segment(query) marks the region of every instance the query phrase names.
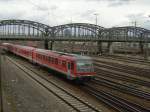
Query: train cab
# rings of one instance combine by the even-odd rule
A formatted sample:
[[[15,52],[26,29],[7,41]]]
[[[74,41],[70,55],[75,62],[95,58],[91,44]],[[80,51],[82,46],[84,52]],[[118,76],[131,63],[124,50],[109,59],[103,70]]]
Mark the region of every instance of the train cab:
[[[87,56],[83,56],[75,54],[71,54],[59,52],[56,53],[58,54],[62,54],[58,57],[60,58],[58,59],[62,61],[61,65],[62,63],[62,67],[59,69],[64,72],[65,75],[66,73],[67,79],[72,80],[80,80],[84,79],[85,80],[90,79],[94,77],[96,73],[94,71],[93,62],[91,58]]]
[[[93,62],[91,58],[87,56],[83,56],[74,54],[70,54],[66,56],[69,58],[69,62],[67,64],[67,72],[68,70],[67,74],[67,78],[71,80],[79,80],[84,81],[85,79],[85,81],[90,79],[94,77],[96,74],[94,71]]]
[[[76,76],[81,79],[82,78],[89,78],[93,77],[96,73],[94,72],[94,68],[92,59],[90,57],[86,56],[79,56],[78,58],[77,56],[76,65]]]
[[[84,72],[94,72],[93,64],[91,60],[77,60],[77,72],[83,73]]]

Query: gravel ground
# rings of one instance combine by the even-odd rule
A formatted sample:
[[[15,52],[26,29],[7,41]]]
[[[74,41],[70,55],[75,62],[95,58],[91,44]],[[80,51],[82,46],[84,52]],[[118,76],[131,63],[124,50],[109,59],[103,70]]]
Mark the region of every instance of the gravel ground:
[[[56,97],[52,94],[50,93],[42,87],[37,84],[37,83],[33,81],[28,77],[26,77],[22,71],[18,69],[15,65],[11,64],[3,55],[1,58],[2,69],[1,67],[1,71],[2,75],[3,95],[3,100],[4,112],[66,112],[71,111],[69,107],[65,104],[63,103]]]

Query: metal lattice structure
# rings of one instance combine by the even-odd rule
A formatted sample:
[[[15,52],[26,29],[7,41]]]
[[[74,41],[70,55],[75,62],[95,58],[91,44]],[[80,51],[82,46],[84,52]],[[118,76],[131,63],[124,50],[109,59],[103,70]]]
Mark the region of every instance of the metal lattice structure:
[[[124,27],[118,27],[108,28],[103,30],[99,32],[98,36],[100,40],[106,41],[123,42],[121,41],[128,42],[138,42],[142,41],[140,42],[149,41],[150,43],[150,30],[145,29],[140,27],[128,26]]]
[[[24,20],[4,20],[0,21],[0,35],[6,36],[10,36],[14,35],[19,37],[18,38],[22,36],[33,37],[41,37],[48,36],[51,31],[51,27],[47,25],[40,23],[32,21]]]
[[[70,23],[72,24],[68,24],[56,26],[52,27],[54,28],[54,33],[57,38],[60,37],[60,38],[62,37],[66,38],[64,37],[77,38],[89,38],[98,37],[98,34],[99,30],[104,29],[103,27],[97,25],[85,23]]]
[[[103,41],[110,42],[108,41],[115,42],[150,42],[150,30],[145,29],[143,28],[130,26],[122,27],[105,28],[97,25],[85,23],[73,23],[55,26],[51,27],[52,26],[47,25],[37,22],[25,20],[4,20],[0,21],[0,39],[3,40],[41,40],[45,39],[49,40],[68,41],[66,40],[81,41]]]

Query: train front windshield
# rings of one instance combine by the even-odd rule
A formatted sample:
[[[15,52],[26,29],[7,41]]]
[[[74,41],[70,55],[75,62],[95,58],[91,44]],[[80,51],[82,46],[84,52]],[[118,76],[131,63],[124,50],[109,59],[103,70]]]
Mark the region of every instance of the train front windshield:
[[[93,64],[91,60],[78,60],[77,63],[77,71],[80,72],[94,72]]]

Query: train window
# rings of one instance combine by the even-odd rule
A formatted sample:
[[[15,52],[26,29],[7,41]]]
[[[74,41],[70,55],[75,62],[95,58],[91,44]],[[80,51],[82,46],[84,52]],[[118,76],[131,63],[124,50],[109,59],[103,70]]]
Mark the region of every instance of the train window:
[[[58,60],[59,59],[55,58],[55,64],[58,64]]]
[[[46,56],[46,61],[48,61],[48,56]]]
[[[42,59],[42,55],[40,53],[39,57],[40,55],[40,59]]]
[[[49,62],[51,63],[51,57],[48,57]]]
[[[88,60],[78,60],[77,63],[77,71],[82,72],[92,72],[93,70],[93,68],[92,61]]]
[[[66,66],[66,61],[62,61],[62,66],[66,67],[64,66]]]
[[[51,57],[51,63],[53,63],[53,57]]]
[[[43,55],[42,54],[42,59],[45,60],[45,56]]]
[[[62,61],[60,60],[58,62],[60,66],[62,63]]]
[[[52,64],[54,64],[54,60],[55,61],[53,57],[52,58]]]
[[[47,61],[47,56],[45,56],[45,60]]]
[[[55,58],[53,58],[53,64],[55,64]]]
[[[50,60],[51,58],[51,64],[53,60],[53,59],[51,56]]]

